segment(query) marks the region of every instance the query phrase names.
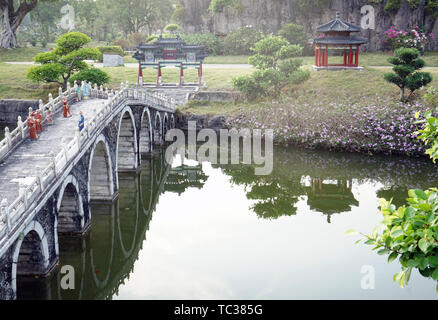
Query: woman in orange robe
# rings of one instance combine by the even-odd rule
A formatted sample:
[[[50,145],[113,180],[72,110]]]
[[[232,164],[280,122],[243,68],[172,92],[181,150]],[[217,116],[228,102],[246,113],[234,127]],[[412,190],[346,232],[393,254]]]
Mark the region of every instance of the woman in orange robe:
[[[38,138],[37,132],[34,119],[31,117],[27,117],[27,124],[29,128],[29,135],[30,139],[35,140]]]
[[[35,116],[34,115],[36,125],[36,129],[38,133],[43,131],[43,125],[42,127],[43,118],[39,110],[37,110]]]
[[[70,112],[67,99],[65,97],[62,99],[63,105],[63,115],[65,118],[70,117],[72,116]]]

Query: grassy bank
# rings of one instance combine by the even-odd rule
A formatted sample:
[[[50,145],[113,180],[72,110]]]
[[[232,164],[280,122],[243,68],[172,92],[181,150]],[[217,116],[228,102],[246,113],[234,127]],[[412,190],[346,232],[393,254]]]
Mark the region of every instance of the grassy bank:
[[[424,146],[412,134],[415,130],[414,119],[415,111],[424,112],[427,108],[421,103],[420,92],[416,96],[416,101],[404,104],[398,103],[399,92],[396,87],[387,83],[383,79],[384,70],[376,69],[368,69],[363,72],[348,71],[330,72],[314,72],[311,79],[303,84],[287,87],[279,97],[249,102],[218,104],[220,103],[207,104],[193,101],[180,110],[187,113],[228,116],[230,125],[237,127],[273,129],[276,142],[280,144],[296,144],[308,147],[320,147],[330,149],[374,153],[419,155],[424,153]],[[433,86],[438,87],[438,71],[430,69],[434,79]]]
[[[35,83],[26,79],[26,72],[30,65],[13,65],[0,63],[0,99],[40,99],[47,100],[48,92],[57,93],[57,84],[48,85]],[[208,89],[214,90],[231,89],[231,78],[251,73],[253,69],[243,68],[242,69],[236,68],[224,69],[204,69],[204,80],[208,85]],[[138,70],[134,68],[120,67],[102,69],[110,75],[109,88],[116,89],[120,87],[120,83],[125,81],[136,82]],[[179,69],[167,67],[163,69],[162,73],[164,82],[175,83],[179,82]],[[152,69],[147,69],[143,71],[144,82],[156,82],[156,70]],[[185,82],[197,82],[197,70],[189,69],[185,71]]]
[[[55,44],[48,44],[46,48],[43,48],[39,46],[33,47],[24,47],[11,50],[4,49],[0,49],[0,62],[22,62],[33,61],[33,57],[37,54],[55,46]],[[361,53],[360,58],[360,66],[390,66],[387,60],[389,53],[384,53],[380,52],[378,53]],[[208,56],[203,63],[207,64],[248,64],[248,56]],[[428,66],[433,67],[438,67],[438,52],[427,52],[423,58]],[[312,65],[314,64],[314,56],[307,56],[303,58],[305,64]],[[124,63],[136,63],[137,61],[129,54],[124,57]],[[335,61],[342,62],[342,57],[330,57],[330,61]],[[105,45],[102,43],[92,43],[90,46]]]

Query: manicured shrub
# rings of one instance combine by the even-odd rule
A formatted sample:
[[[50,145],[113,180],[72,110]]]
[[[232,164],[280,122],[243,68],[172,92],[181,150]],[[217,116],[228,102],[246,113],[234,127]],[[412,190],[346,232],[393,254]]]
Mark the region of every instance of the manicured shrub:
[[[80,82],[84,80],[85,80],[91,85],[97,84],[98,86],[109,83],[110,78],[108,74],[105,72],[99,69],[95,68],[91,68],[83,70],[82,70],[76,74],[72,77],[69,80],[72,85],[75,81],[79,81]]]
[[[293,58],[301,54],[303,48],[298,45],[291,45],[287,40],[280,36],[275,36],[271,35],[257,42],[252,50],[256,53],[249,58],[249,63],[259,69],[250,76],[256,84],[260,85],[260,90],[252,92],[248,97],[253,98],[269,95],[278,95],[282,87],[288,83],[299,83],[308,79],[310,74],[299,70],[303,61]],[[249,91],[247,89],[242,90],[242,85],[248,86],[253,84],[248,80],[248,77],[244,77],[241,82],[237,78],[233,83],[235,88],[245,94]]]
[[[165,26],[164,30],[168,32],[172,33],[176,32],[179,28],[180,27],[176,24],[169,24]]]
[[[259,96],[264,94],[264,89],[261,84],[256,82],[254,78],[251,76],[240,76],[242,77],[234,78],[232,79],[232,83],[233,87],[242,93],[246,95],[248,99],[252,100],[258,97]]]
[[[123,57],[125,54],[125,53],[121,46],[99,46],[95,48],[97,48],[101,54],[99,61],[102,62],[103,60],[103,54],[117,54]]]
[[[279,30],[278,35],[281,36],[287,40],[291,44],[295,44],[299,45],[303,47],[304,54],[309,54],[313,52],[312,47],[308,44],[309,36],[305,31],[303,26],[297,24],[291,23],[285,25]]]
[[[413,92],[430,83],[432,80],[430,73],[416,71],[423,68],[425,64],[424,60],[419,58],[419,50],[412,48],[400,48],[395,51],[395,56],[388,59],[389,62],[394,65],[393,69],[394,73],[386,73],[384,76],[385,80],[398,86],[401,91],[400,100],[403,101],[407,100],[413,93]],[[406,99],[405,93],[406,89],[410,89],[410,94]]]

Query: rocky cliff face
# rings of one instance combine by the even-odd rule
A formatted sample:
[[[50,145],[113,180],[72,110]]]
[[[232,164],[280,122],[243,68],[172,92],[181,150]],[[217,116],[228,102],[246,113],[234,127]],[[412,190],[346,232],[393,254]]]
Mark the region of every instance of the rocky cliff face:
[[[392,24],[402,29],[417,25],[424,26],[428,33],[432,32],[436,36],[429,49],[438,50],[438,19],[426,14],[424,10],[426,0],[421,0],[417,8],[412,8],[407,0],[403,0],[400,9],[396,12],[388,13],[383,9],[388,0],[383,0],[379,3],[367,0],[332,0],[327,8],[317,12],[304,14],[298,11],[295,4],[296,0],[239,0],[239,8],[230,7],[225,9],[220,13],[211,14],[208,10],[211,0],[179,0],[184,11],[180,23],[185,31],[190,33],[197,32],[212,32],[219,35],[223,35],[240,27],[250,25],[266,32],[276,32],[286,23],[293,22],[304,26],[309,34],[313,34],[316,27],[333,19],[338,10],[341,14],[341,18],[345,21],[359,25],[364,16],[361,12],[361,8],[365,5],[372,5],[375,12],[375,29],[362,30],[362,35],[369,38],[369,44],[363,47],[365,51],[374,51],[382,49],[383,45],[382,41],[384,33]]]

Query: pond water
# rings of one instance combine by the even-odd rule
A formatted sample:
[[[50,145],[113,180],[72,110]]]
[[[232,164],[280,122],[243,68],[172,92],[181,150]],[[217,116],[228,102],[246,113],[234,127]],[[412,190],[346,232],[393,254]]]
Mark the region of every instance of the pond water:
[[[418,299],[437,299],[436,282],[423,277],[415,270],[408,287],[402,290],[392,279],[394,273],[400,271],[399,262],[388,264],[386,256],[378,256],[369,246],[354,243],[357,238],[345,236],[345,230],[354,229],[369,233],[382,218],[377,212],[378,197],[393,198],[396,204],[402,204],[409,188],[425,188],[438,186],[437,168],[427,159],[416,159],[336,153],[288,148],[276,148],[274,154],[274,172],[269,176],[255,176],[252,167],[244,165],[220,166],[176,158],[171,167],[166,166],[162,156],[143,161],[141,174],[135,175],[119,175],[119,199],[110,205],[96,204],[91,205],[92,225],[85,237],[60,237],[60,266],[71,265],[75,271],[75,290],[62,290],[60,283],[63,275],[58,271],[47,279],[18,279],[18,298],[65,299]],[[372,269],[376,280],[374,290],[361,289],[361,282]]]

